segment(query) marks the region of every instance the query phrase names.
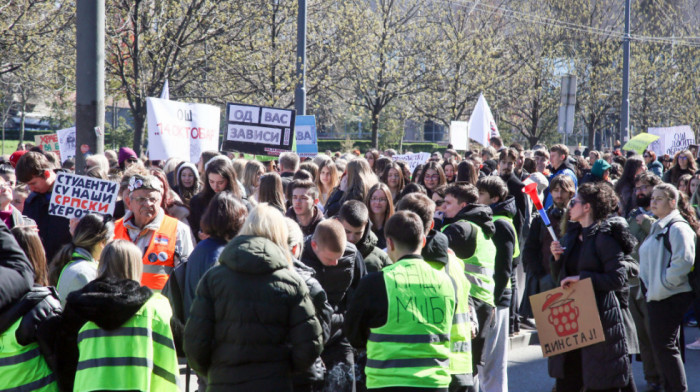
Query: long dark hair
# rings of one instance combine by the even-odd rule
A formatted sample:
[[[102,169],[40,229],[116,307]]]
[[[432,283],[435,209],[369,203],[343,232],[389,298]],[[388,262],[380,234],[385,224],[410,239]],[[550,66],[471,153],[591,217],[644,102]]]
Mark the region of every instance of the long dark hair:
[[[230,191],[235,197],[241,198],[240,191],[237,182],[237,176],[232,163],[227,157],[222,157],[220,158],[216,157],[208,162],[206,166],[203,182],[204,182],[204,187],[200,193],[202,196],[205,204],[208,204],[216,193],[210,186],[208,176],[211,174],[216,174],[221,176],[227,180],[227,187],[226,191]]]
[[[200,221],[201,231],[215,238],[228,241],[237,235],[248,215],[247,209],[243,203],[231,193],[227,191],[222,191],[215,195],[207,207]]]
[[[459,163],[457,167],[456,182],[465,182],[470,184],[475,185],[478,179],[478,172],[476,166],[473,161],[469,159],[465,159]]]
[[[56,286],[61,273],[64,267],[74,259],[72,255],[76,248],[82,248],[92,253],[96,245],[102,242],[109,242],[114,236],[114,224],[110,216],[91,213],[82,217],[75,228],[71,242],[63,246],[59,252],[54,256],[49,269],[49,284]]]
[[[15,226],[11,231],[11,232],[29,260],[33,264],[35,275],[34,283],[44,286],[48,286],[47,269],[47,264],[45,252],[39,236],[35,228],[28,226]]]
[[[625,163],[621,177],[618,180],[615,186],[615,191],[620,195],[622,191],[626,186],[630,186],[633,188],[635,183],[635,179],[637,172],[641,167],[645,166],[643,159],[639,156],[635,155],[627,159]]]
[[[261,176],[258,192],[258,203],[266,203],[277,208],[281,211],[285,211],[285,202],[283,186],[281,176],[275,172],[269,172]]]

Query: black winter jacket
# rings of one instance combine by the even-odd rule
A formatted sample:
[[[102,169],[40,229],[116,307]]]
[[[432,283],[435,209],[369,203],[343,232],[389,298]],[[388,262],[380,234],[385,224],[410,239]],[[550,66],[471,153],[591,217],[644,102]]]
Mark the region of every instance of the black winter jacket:
[[[342,200],[344,195],[344,191],[340,190],[339,188],[335,188],[329,197],[324,207],[325,217],[328,218],[335,216],[339,211],[342,206]]]
[[[333,315],[333,309],[328,302],[326,294],[321,285],[315,278],[315,271],[298,260],[294,258],[293,265],[295,270],[304,280],[309,290],[309,294],[314,306],[316,313],[316,317],[321,325],[322,332],[324,346],[330,337],[331,320]],[[325,366],[319,355],[313,364],[305,371],[294,376],[294,385],[303,385],[318,381],[323,381],[325,373]]]
[[[34,285],[34,271],[33,267],[5,224],[0,222],[0,313],[3,313],[23,297]]]
[[[494,276],[495,287],[494,288],[494,300],[496,306],[505,307],[510,306],[512,294],[512,289],[507,287],[513,273],[513,255],[517,233],[514,227],[502,219],[498,219],[494,223],[496,229],[492,239],[496,249]],[[506,216],[512,218],[517,214],[514,196],[508,196],[507,200],[490,205],[494,216],[497,215]]]
[[[566,277],[564,265],[572,249],[576,248],[580,249],[578,268],[580,279],[591,278],[593,287],[605,337],[604,342],[581,348],[582,367],[584,386],[590,389],[622,388],[629,383],[630,365],[622,312],[617,293],[625,288],[627,276],[624,258],[627,250],[631,251],[633,245],[617,238],[614,232],[620,229],[607,220],[582,229],[579,224],[570,224],[567,233],[561,240],[562,245],[566,250],[559,260],[551,263],[552,276],[557,283]],[[552,378],[564,378],[565,354],[549,357],[549,373]],[[583,242],[578,248],[573,245],[580,233],[583,237]]]
[[[292,268],[281,248],[266,238],[242,235],[233,239],[225,248],[219,260],[220,264],[209,270],[200,281],[185,329],[185,351],[192,368],[200,374],[207,374],[208,391],[292,391],[292,372],[307,370],[322,352],[322,332],[308,289],[302,278]]]
[[[460,259],[464,260],[470,257],[474,254],[476,246],[476,233],[469,221],[479,226],[489,239],[495,234],[495,226],[492,220],[492,210],[487,206],[479,204],[471,204],[462,209],[454,218],[445,219],[443,225],[450,225],[443,232],[448,238],[450,247]],[[466,219],[467,222],[459,222]]]
[[[72,239],[69,229],[69,220],[66,218],[49,214],[50,197],[52,193],[42,194],[32,192],[27,198],[24,205],[23,214],[32,219],[36,222],[39,233],[46,255],[46,260],[52,260],[55,254],[66,244],[70,243]]]
[[[315,270],[315,276],[327,294],[328,301],[334,310],[331,325],[331,336],[327,344],[328,347],[343,340],[342,326],[349,299],[353,294],[358,285],[361,278],[367,274],[365,264],[360,253],[353,244],[347,242],[345,252],[336,265],[331,267],[323,265],[314,252],[311,245],[311,237],[308,237],[305,243],[301,259],[303,263]]]
[[[525,221],[526,216],[530,217],[526,198],[526,194],[522,192],[522,188],[526,185],[513,173],[506,177],[500,176],[506,183],[508,190],[508,194],[514,198],[514,212],[513,216],[514,224],[518,237],[520,243],[522,243],[522,231]]]
[[[393,263],[392,262],[388,255],[381,249],[377,245],[378,239],[375,233],[371,229],[371,222],[369,222],[365,228],[364,236],[355,245],[362,256],[368,273],[380,271],[383,268]]]

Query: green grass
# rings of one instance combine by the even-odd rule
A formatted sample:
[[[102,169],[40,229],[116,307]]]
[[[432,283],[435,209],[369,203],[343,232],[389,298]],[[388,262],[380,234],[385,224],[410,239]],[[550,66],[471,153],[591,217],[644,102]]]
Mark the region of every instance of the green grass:
[[[17,147],[19,143],[19,140],[5,140],[4,144],[0,139],[0,151],[1,155],[8,155],[16,151]]]

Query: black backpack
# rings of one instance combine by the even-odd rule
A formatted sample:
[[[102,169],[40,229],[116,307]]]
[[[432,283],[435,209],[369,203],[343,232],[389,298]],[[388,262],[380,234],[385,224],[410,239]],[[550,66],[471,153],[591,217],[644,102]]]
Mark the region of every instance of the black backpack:
[[[672,250],[669,237],[670,235],[670,230],[673,225],[677,223],[684,223],[690,226],[688,222],[679,215],[671,220],[665,228],[663,235],[662,233],[664,247],[671,255],[668,263],[667,268],[670,267],[672,256]],[[699,251],[696,240],[696,251],[694,263],[693,267],[691,267],[691,270],[688,275],[688,280],[695,296],[700,296],[700,281],[698,277],[697,271],[695,269],[695,262],[698,258],[698,251]]]

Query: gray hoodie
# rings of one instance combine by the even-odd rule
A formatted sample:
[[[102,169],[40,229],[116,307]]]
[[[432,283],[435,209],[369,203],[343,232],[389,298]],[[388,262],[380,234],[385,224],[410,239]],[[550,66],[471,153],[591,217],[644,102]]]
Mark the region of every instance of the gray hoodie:
[[[646,297],[647,301],[659,301],[681,293],[693,291],[687,277],[693,265],[695,257],[696,235],[692,228],[686,223],[680,222],[673,225],[668,230],[667,226],[672,219],[680,215],[679,210],[674,210],[667,216],[654,223],[648,236],[639,248],[640,268],[640,277],[647,290]],[[664,245],[663,234],[670,230],[669,237],[672,253],[667,250]]]

